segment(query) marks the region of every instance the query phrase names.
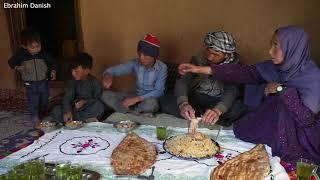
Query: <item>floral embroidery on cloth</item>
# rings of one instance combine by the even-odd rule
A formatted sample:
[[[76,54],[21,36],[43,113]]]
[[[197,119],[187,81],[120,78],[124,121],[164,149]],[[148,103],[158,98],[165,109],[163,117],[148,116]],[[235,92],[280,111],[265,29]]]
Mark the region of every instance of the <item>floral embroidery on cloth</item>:
[[[74,137],[70,139],[67,140],[60,145],[60,152],[64,154],[73,155],[84,155],[95,154],[103,150],[107,150],[110,145],[110,143],[106,140],[99,137],[91,136],[83,136],[81,137]]]
[[[77,153],[80,153],[84,150],[90,147],[93,148],[98,147],[96,146],[101,146],[97,143],[92,141],[94,140],[90,139],[86,141],[84,142],[86,143],[79,142],[76,144],[72,144],[70,145],[74,148],[78,148]]]

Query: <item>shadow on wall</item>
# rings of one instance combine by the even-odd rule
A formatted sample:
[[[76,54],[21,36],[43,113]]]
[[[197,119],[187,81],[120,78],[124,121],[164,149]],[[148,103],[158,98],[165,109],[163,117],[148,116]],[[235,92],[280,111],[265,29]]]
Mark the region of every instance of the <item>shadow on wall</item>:
[[[161,41],[161,46],[160,53],[161,57],[165,57],[160,60],[162,60],[166,63],[174,63],[178,64],[188,62],[190,62],[192,56],[198,53],[203,47],[203,37],[206,33],[205,31],[202,36],[196,33],[191,33],[187,35],[189,36],[184,36],[183,34],[177,33],[173,34],[169,34],[159,41]],[[184,44],[186,38],[190,38],[191,37],[193,38],[196,37],[197,41],[192,42],[193,46],[189,50],[185,50],[188,48],[185,47],[189,46],[188,44]]]
[[[92,55],[94,59],[94,63],[92,71],[93,75],[100,80],[102,79],[103,72],[109,67],[120,64],[125,63],[130,59],[136,57],[136,53],[133,52],[135,56],[130,57],[124,56],[124,51],[125,45],[119,43],[122,41],[117,41],[117,38],[108,36],[107,34],[103,36],[96,36],[94,42],[93,40],[94,45],[85,44],[85,51]],[[115,77],[111,89],[113,90],[130,92],[134,91],[135,87],[135,81],[134,77],[129,75],[124,75],[126,76]],[[92,47],[101,47],[105,50],[103,54],[97,53],[97,50]]]

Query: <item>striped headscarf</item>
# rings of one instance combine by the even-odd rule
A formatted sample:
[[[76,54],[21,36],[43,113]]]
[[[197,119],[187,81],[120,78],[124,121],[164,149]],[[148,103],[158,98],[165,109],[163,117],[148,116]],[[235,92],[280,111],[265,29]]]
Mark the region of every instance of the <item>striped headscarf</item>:
[[[235,59],[235,55],[234,55],[236,47],[235,41],[233,37],[228,33],[224,31],[218,31],[216,32],[211,32],[207,33],[204,39],[204,43],[207,47],[212,49],[215,51],[222,52],[226,54],[228,54],[227,55],[226,59],[222,62],[219,64],[224,64],[233,62]]]

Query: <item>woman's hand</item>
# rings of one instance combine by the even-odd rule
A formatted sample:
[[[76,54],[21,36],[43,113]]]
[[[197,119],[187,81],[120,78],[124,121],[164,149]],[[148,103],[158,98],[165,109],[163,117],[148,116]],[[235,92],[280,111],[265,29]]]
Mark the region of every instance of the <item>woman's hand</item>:
[[[219,118],[222,113],[218,108],[212,108],[214,109],[209,109],[207,110],[202,118],[203,123],[204,123],[212,125],[216,123],[219,119]]]
[[[197,73],[198,75],[198,73],[205,74],[209,75],[212,74],[212,71],[210,66],[198,66],[188,63],[182,63],[184,64],[180,64],[178,68],[180,74],[183,75],[184,75],[189,72],[193,73]]]
[[[180,104],[179,107],[180,111],[180,115],[187,120],[195,119],[195,111],[192,107],[188,102],[184,102]]]
[[[180,64],[178,68],[180,74],[183,75],[184,75],[189,72],[194,73],[196,73],[198,68],[199,67],[189,63],[182,63],[184,64]]]
[[[281,84],[273,82],[269,83],[268,83],[265,88],[264,92],[266,96],[270,95],[271,94],[277,93],[277,87],[281,86]]]

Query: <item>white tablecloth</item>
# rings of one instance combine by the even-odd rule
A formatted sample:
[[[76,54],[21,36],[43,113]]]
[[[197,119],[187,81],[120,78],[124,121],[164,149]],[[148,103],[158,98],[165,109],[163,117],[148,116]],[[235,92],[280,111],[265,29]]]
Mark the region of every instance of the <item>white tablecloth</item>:
[[[70,161],[73,163],[81,165],[85,168],[99,172],[102,176],[102,179],[115,179],[110,163],[111,161],[111,154],[114,149],[126,135],[117,131],[109,124],[95,122],[87,124],[83,128],[76,130],[70,130],[60,129],[46,134],[36,141],[31,145],[12,154],[0,161],[0,174],[4,173],[14,166],[28,160],[41,156],[45,156],[45,161],[54,163]],[[159,154],[156,161],[154,174],[156,179],[163,179],[168,180],[175,179],[179,179],[183,180],[190,179],[194,180],[199,179],[209,179],[211,171],[221,163],[237,155],[242,152],[249,150],[254,147],[254,144],[244,142],[235,138],[232,130],[222,130],[217,141],[220,144],[222,151],[214,157],[210,159],[200,160],[183,160],[172,156],[164,151],[162,147],[163,142],[156,139],[155,126],[141,126],[134,131],[140,136],[155,144],[157,146]],[[280,164],[280,158],[270,156],[271,149],[266,147],[269,154],[272,172],[266,179],[289,179],[287,174],[284,169]],[[187,132],[186,128],[172,128],[168,127],[169,135],[173,135]],[[214,138],[218,130],[200,129],[198,130]],[[149,175],[151,171],[150,169],[143,174]]]

